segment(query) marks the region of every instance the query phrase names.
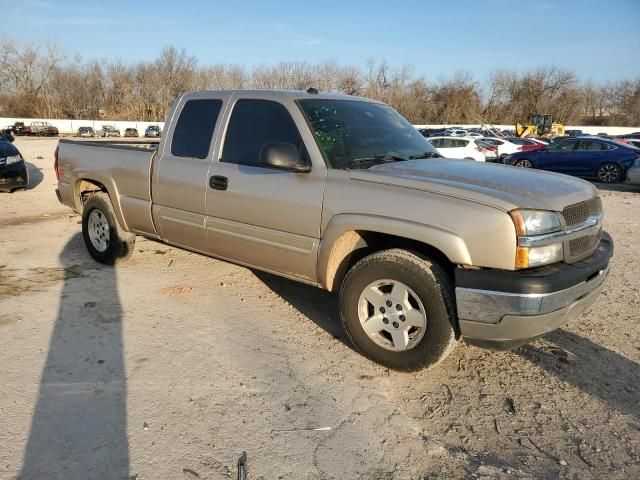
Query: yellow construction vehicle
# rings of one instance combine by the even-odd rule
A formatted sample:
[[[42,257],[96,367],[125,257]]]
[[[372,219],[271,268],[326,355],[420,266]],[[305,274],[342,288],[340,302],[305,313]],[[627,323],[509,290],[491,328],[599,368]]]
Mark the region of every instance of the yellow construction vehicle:
[[[523,125],[519,123],[514,124],[517,137],[537,136],[542,137],[561,135],[565,135],[565,125],[558,123],[554,123],[551,115],[546,115],[536,114],[530,116],[530,121],[528,125]]]

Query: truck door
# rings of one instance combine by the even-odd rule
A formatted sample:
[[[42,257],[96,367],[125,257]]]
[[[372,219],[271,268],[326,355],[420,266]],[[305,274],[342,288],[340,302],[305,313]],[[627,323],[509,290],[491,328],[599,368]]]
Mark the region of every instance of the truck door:
[[[171,126],[166,129],[166,133],[171,133],[163,144],[163,151],[159,153],[152,176],[153,217],[162,239],[170,243],[196,250],[206,251],[205,228],[206,205],[205,200],[208,184],[208,174],[213,152],[213,140],[215,128],[223,105],[223,98],[203,98],[189,96],[176,107]]]
[[[290,108],[279,102],[258,98],[251,98],[251,94],[236,94],[229,109],[227,128],[221,143],[219,161],[212,162],[206,198],[207,206],[206,232],[208,250],[211,254],[292,277],[315,281],[324,186],[327,173],[325,162],[312,164],[307,147],[317,148],[301,113],[293,101],[288,99]],[[295,144],[300,156],[311,164],[311,172],[299,173],[266,167],[260,163],[260,151],[264,145],[278,142]]]

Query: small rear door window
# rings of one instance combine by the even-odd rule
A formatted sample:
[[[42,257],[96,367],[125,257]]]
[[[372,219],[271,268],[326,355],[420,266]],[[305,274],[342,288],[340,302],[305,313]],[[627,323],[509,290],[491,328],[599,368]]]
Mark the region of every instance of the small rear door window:
[[[263,146],[270,143],[279,142],[290,143],[296,146],[299,150],[303,149],[303,142],[296,126],[286,107],[280,103],[274,101],[258,99],[239,99],[234,106],[227,130],[224,146],[222,162],[244,165],[260,166],[260,152]]]
[[[181,113],[174,130],[171,148],[172,155],[182,157],[189,157],[203,159],[207,157],[212,139],[216,123],[222,104],[222,100],[212,99],[194,99],[186,102],[182,109]]]

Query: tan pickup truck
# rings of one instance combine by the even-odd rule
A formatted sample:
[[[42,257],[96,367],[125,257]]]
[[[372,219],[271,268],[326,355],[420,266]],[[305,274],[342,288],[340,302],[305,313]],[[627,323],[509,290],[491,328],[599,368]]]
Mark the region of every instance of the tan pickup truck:
[[[340,293],[340,318],[349,337],[357,349],[371,359],[392,368],[410,370],[431,366],[445,357],[458,339],[486,347],[512,348],[562,325],[594,303],[607,276],[614,243],[602,229],[603,210],[596,190],[590,183],[563,175],[471,161],[445,159],[396,111],[384,104],[362,98],[306,91],[224,91],[188,93],[177,100],[169,113],[161,143],[114,143],[61,140],[55,154],[59,201],[82,214],[82,228],[87,250],[96,261],[112,264],[131,255],[136,234]]]

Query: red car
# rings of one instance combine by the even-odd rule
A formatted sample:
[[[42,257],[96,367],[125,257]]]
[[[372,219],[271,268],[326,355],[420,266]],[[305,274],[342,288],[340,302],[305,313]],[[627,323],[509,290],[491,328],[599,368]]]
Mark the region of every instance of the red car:
[[[530,151],[537,150],[545,146],[545,143],[535,139],[529,138],[511,137],[507,139],[510,141],[510,142],[520,146],[519,150],[524,151]]]

